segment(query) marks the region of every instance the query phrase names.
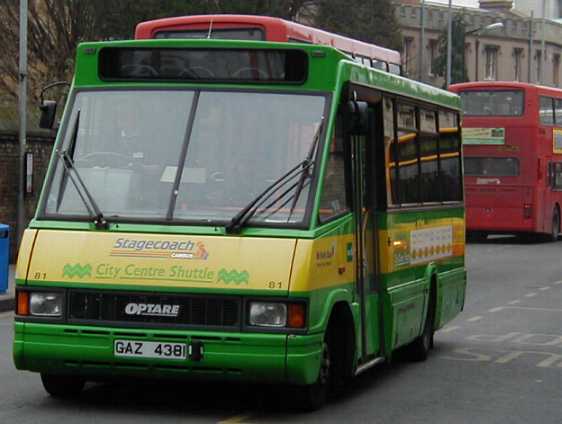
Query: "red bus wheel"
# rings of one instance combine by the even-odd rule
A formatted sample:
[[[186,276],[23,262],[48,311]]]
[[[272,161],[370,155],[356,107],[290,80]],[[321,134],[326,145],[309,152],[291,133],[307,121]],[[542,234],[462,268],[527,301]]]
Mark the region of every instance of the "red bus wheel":
[[[557,241],[560,230],[560,217],[558,208],[556,207],[553,212],[552,224],[551,233],[551,241]]]

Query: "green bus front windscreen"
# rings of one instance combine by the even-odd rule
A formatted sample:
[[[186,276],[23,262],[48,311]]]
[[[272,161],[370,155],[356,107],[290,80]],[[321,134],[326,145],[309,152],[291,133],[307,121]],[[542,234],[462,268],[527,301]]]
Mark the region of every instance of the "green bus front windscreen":
[[[306,81],[308,66],[308,56],[304,51],[298,50],[231,49],[219,49],[197,48],[188,49],[166,48],[117,48],[111,47],[100,50],[99,71],[101,80],[125,80],[138,81],[157,80],[225,82],[294,83],[302,83]]]

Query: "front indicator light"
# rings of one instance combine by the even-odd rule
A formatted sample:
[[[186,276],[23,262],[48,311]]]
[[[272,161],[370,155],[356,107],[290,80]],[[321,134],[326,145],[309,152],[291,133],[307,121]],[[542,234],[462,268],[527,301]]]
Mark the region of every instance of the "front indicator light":
[[[284,303],[262,302],[251,302],[249,310],[249,324],[253,326],[270,327],[278,328],[285,327],[287,322],[287,307]]]
[[[288,304],[288,319],[287,326],[291,328],[305,328],[305,305],[301,303],[294,304]]]
[[[29,315],[29,292],[25,291],[17,291],[17,293],[16,314],[21,316],[25,316]]]
[[[38,293],[31,293],[29,301],[29,311],[31,315],[35,316],[58,317],[62,315],[62,295],[58,293],[36,292]]]

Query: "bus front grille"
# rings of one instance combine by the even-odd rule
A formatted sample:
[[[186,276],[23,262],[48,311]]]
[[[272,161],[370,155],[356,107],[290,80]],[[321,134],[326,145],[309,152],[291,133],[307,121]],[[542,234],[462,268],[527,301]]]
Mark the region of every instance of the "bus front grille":
[[[241,327],[241,301],[240,297],[171,294],[137,293],[122,292],[118,293],[71,289],[68,295],[68,321],[73,322],[94,321],[98,322],[152,324],[171,324],[179,326],[237,328]]]

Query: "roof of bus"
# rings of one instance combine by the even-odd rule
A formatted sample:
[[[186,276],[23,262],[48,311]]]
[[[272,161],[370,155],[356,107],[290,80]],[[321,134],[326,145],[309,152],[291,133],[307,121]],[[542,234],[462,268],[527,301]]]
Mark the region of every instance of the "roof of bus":
[[[101,80],[98,74],[98,54],[105,47],[135,48],[166,48],[265,49],[302,50],[309,54],[309,70],[316,78],[309,78],[304,84],[298,84],[299,89],[322,91],[333,91],[338,89],[338,71],[344,80],[380,89],[380,90],[442,105],[449,108],[460,109],[460,101],[457,95],[438,88],[365,66],[355,62],[335,48],[329,46],[251,41],[204,39],[191,40],[181,39],[153,39],[149,40],[133,40],[102,42],[90,42],[78,44],[74,86],[123,86],[140,85],[153,87],[178,84],[178,81],[136,81],[128,82],[118,81],[114,82]],[[210,83],[211,86],[250,86],[257,87],[255,83],[242,82],[222,83]],[[274,84],[266,83],[258,87],[279,89],[283,87],[294,90],[296,84]],[[208,82],[189,81],[180,83],[184,85],[208,86]]]
[[[188,25],[209,24],[225,24],[234,25],[238,24],[247,25],[257,25],[274,28],[287,34],[287,38],[294,38],[301,37],[306,42],[317,44],[330,45],[344,51],[368,57],[376,56],[382,60],[400,65],[400,52],[333,33],[316,28],[274,17],[249,15],[238,15],[220,14],[218,15],[196,15],[166,18],[142,22],[137,25],[135,32],[135,39],[149,39],[154,37],[156,30],[176,30],[187,29]]]
[[[449,90],[457,93],[461,91],[467,90],[490,89],[509,89],[532,90],[538,90],[544,92],[550,92],[562,95],[562,90],[551,87],[515,81],[478,81],[474,82],[470,82],[453,84],[449,86]]]

